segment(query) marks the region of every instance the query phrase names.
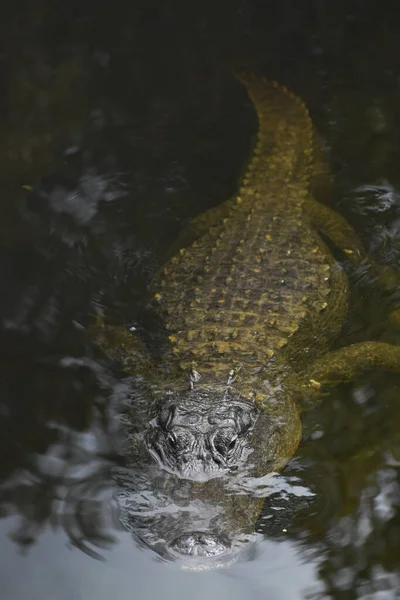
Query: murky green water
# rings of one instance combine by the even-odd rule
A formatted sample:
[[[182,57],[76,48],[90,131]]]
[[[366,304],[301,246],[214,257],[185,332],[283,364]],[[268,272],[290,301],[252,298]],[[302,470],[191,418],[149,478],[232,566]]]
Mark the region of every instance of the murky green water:
[[[112,473],[124,463],[124,415],[130,390],[115,366],[99,359],[85,340],[84,329],[98,313],[105,312],[112,321],[152,330],[153,324],[143,321],[140,309],[147,280],[180,229],[193,216],[233,194],[255,133],[256,121],[245,93],[230,75],[230,64],[256,65],[261,72],[293,89],[304,99],[325,142],[334,177],[332,193],[325,199],[349,219],[377,260],[398,267],[400,254],[400,58],[399,15],[393,4],[384,9],[375,2],[229,2],[193,4],[142,2],[42,2],[9,7],[2,16],[0,30],[1,131],[0,168],[1,191],[0,318],[0,460],[1,598],[8,600],[161,598],[293,599],[297,598],[388,599],[400,597],[400,489],[399,376],[373,372],[353,385],[339,388],[305,416],[304,438],[300,449],[280,478],[281,506],[269,501],[258,524],[258,543],[247,559],[214,572],[190,573],[166,563],[133,538],[118,519]],[[343,336],[346,342],[371,338],[400,343],[400,337],[386,321],[386,299],[375,292],[361,273],[350,275],[358,286]]]

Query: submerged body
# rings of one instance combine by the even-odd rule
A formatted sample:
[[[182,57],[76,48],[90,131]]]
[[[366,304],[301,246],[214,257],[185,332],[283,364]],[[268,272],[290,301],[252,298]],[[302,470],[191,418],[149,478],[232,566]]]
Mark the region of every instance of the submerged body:
[[[320,167],[314,155],[315,134],[307,109],[297,97],[277,84],[250,75],[238,75],[246,87],[257,111],[259,123],[258,143],[237,197],[195,219],[180,239],[182,245],[156,276],[151,285],[152,303],[164,319],[169,337],[169,348],[159,362],[152,359],[140,341],[122,329],[103,327],[96,338],[109,354],[123,352],[132,362],[133,371],[145,382],[152,397],[144,434],[138,442],[172,481],[191,480],[183,483],[187,505],[207,496],[219,515],[180,521],[180,533],[165,543],[172,556],[222,556],[242,534],[251,531],[261,507],[260,499],[244,495],[227,494],[217,478],[224,477],[224,481],[243,475],[257,477],[280,470],[294,454],[301,437],[300,399],[317,393],[323,382],[335,379],[350,379],[358,372],[375,364],[382,368],[399,369],[400,357],[397,347],[371,342],[357,344],[330,354],[329,347],[340,331],[347,309],[347,278],[321,238],[321,232],[350,257],[355,264],[364,258],[361,245],[355,233],[338,214],[312,200],[311,191]]]
[[[247,458],[246,444],[257,421],[262,421],[264,462],[269,460],[269,470],[279,470],[293,453],[300,439],[299,398],[301,383],[299,378],[316,356],[327,351],[330,343],[339,332],[346,311],[347,281],[340,267],[336,264],[312,223],[307,210],[315,167],[313,156],[314,131],[307,109],[301,101],[285,89],[262,78],[241,76],[255,105],[259,120],[258,142],[238,196],[209,214],[206,230],[171,258],[152,283],[153,298],[166,321],[172,352],[163,362],[179,366],[170,368],[171,377],[157,386],[157,396],[161,396],[158,413],[169,407],[166,423],[159,419],[160,426],[149,433],[150,447],[164,466],[188,478],[207,478],[219,475]],[[187,374],[192,368],[193,390],[188,392]],[[195,414],[197,421],[189,428],[187,415]],[[219,419],[212,413],[216,411],[222,413]],[[174,397],[165,396],[171,390]]]

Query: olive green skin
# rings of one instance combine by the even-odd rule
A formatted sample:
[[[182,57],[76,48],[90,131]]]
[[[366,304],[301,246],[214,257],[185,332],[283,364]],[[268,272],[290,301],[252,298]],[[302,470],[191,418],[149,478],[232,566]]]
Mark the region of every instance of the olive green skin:
[[[264,415],[281,424],[279,439],[270,448],[261,421],[255,426],[253,445],[258,464],[268,465],[268,471],[281,469],[297,448],[301,435],[299,400],[311,383],[303,378],[315,359],[325,353],[340,330],[347,308],[347,279],[320,238],[309,214],[312,186],[320,174],[320,162],[314,159],[315,133],[306,107],[296,96],[284,88],[263,78],[240,74],[239,78],[245,85],[258,114],[259,126],[258,141],[237,197],[196,219],[188,234],[181,234],[184,244],[161,269],[151,284],[152,302],[164,319],[172,348],[162,361],[162,368],[168,372],[168,377],[159,377],[154,387],[157,396],[167,389],[184,389],[188,384],[187,373],[193,367],[202,377],[193,389],[220,387],[222,396],[232,370],[239,371],[235,381],[229,385],[230,392],[252,399]]]
[[[239,74],[257,111],[259,123],[258,141],[237,197],[195,219],[178,239],[176,251],[151,282],[151,304],[164,320],[169,337],[170,348],[156,363],[139,340],[121,328],[97,329],[96,339],[109,354],[124,354],[134,372],[145,377],[155,401],[149,414],[154,420],[166,394],[186,392],[196,406],[196,392],[214,392],[217,402],[229,392],[230,398],[243,397],[253,402],[261,412],[252,434],[253,462],[261,473],[280,470],[294,453],[301,438],[300,399],[305,394],[314,394],[320,383],[310,380],[311,366],[316,358],[327,353],[334,338],[338,335],[347,310],[347,279],[319,235],[310,213],[315,213],[311,192],[321,178],[321,160],[315,149],[316,135],[308,112],[303,102],[286,89],[261,77]],[[189,374],[192,369],[202,377],[191,384]],[[273,442],[269,431],[274,431]]]
[[[136,464],[150,469],[149,447],[152,435],[164,436],[167,452],[168,427],[162,414],[171,405],[182,405],[195,415],[245,399],[258,414],[255,424],[245,435],[249,451],[244,462],[238,461],[234,473],[216,469],[210,478],[199,482],[189,473],[184,483],[179,467],[170,475],[159,460],[162,493],[178,494],[180,509],[172,527],[169,513],[155,520],[148,519],[140,536],[144,541],[156,531],[164,549],[168,546],[168,535],[178,536],[180,548],[198,531],[228,538],[220,545],[233,548],[242,533],[252,533],[263,503],[259,495],[226,493],[225,484],[243,477],[259,477],[281,470],[295,452],[301,438],[301,401],[306,397],[319,397],[322,384],[350,380],[367,369],[376,367],[400,372],[400,347],[380,342],[361,342],[329,353],[332,343],[339,333],[347,311],[348,285],[346,276],[320,237],[321,232],[357,266],[366,259],[361,243],[353,230],[340,215],[312,198],[313,193],[328,176],[316,142],[317,137],[306,107],[297,97],[286,89],[261,77],[237,73],[238,79],[244,84],[257,112],[259,123],[258,141],[237,197],[197,217],[181,234],[168,260],[155,276],[150,287],[151,304],[164,321],[170,344],[160,359],[153,358],[139,337],[123,328],[98,324],[90,331],[91,338],[110,356],[119,360],[144,386],[140,401],[146,405],[145,416],[136,427],[147,435],[139,434],[132,450]],[[185,505],[194,500],[208,501],[218,512],[219,518],[209,527],[202,517],[185,523]],[[398,277],[388,272],[375,278],[387,291],[398,286]],[[153,544],[156,551],[164,556],[164,550]],[[138,418],[132,406],[132,421]],[[227,475],[220,486],[220,475]]]

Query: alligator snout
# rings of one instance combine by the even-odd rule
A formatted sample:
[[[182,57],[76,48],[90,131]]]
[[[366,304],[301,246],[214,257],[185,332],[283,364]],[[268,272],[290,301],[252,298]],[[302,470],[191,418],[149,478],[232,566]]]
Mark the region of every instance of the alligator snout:
[[[212,559],[216,557],[220,558],[230,552],[230,542],[212,534],[203,532],[193,532],[179,536],[170,543],[169,548],[171,552],[175,557],[185,558],[194,557],[192,558]]]

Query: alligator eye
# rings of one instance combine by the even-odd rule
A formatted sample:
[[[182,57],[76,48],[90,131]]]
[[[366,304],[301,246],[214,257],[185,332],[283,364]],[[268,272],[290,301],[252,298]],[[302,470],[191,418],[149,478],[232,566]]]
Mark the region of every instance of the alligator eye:
[[[230,450],[233,450],[236,444],[237,438],[238,437],[233,437],[228,446],[229,451]]]
[[[168,443],[171,448],[176,448],[177,442],[175,435],[171,434],[169,434],[167,438]]]
[[[224,445],[218,442],[215,443],[215,448],[220,455],[224,455],[225,449]]]
[[[255,413],[252,414],[246,411],[240,410],[238,412],[236,421],[239,434],[243,434],[247,432],[253,424],[254,423],[254,419],[253,414]]]
[[[169,429],[174,418],[176,410],[176,406],[170,406],[169,408],[162,410],[160,415],[159,416],[158,421],[158,425],[166,431]]]
[[[218,453],[223,456],[233,450],[236,444],[237,438],[237,434],[232,437],[227,435],[219,434],[215,438],[213,444]]]

